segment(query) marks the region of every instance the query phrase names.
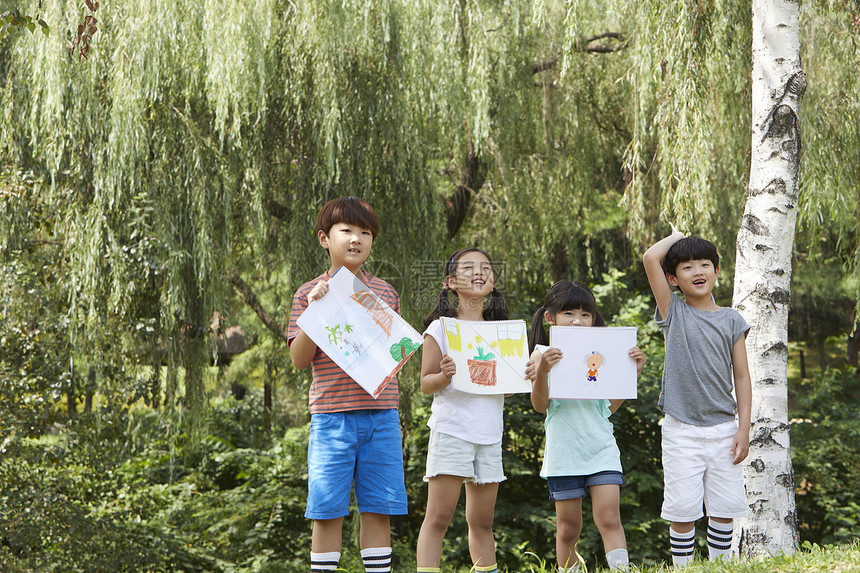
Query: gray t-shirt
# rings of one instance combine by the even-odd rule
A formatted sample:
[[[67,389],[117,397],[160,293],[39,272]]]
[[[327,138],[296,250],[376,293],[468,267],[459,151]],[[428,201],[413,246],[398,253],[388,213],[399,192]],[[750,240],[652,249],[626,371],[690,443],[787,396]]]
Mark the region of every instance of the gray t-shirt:
[[[723,307],[715,311],[703,311],[687,305],[676,293],[672,293],[667,317],[663,320],[658,309],[654,318],[665,336],[665,358],[661,392],[658,403],[663,412],[685,423],[696,426],[711,426],[733,420],[737,404],[733,395],[732,360],[732,350],[734,343],[747,333],[750,327],[739,313],[731,308]]]

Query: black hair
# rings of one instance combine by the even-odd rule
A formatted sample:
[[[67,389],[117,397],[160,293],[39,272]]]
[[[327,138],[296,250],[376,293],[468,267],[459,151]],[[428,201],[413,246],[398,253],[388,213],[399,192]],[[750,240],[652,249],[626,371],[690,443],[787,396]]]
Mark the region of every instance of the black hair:
[[[605,321],[596,308],[596,301],[592,292],[585,284],[575,281],[562,280],[554,284],[547,293],[544,305],[539,308],[533,316],[529,336],[529,352],[533,351],[536,344],[549,345],[549,336],[544,324],[544,316],[547,312],[554,316],[563,311],[579,309],[591,313],[594,317],[592,326],[605,326]]]
[[[373,207],[360,198],[352,196],[335,198],[326,203],[319,212],[316,219],[315,232],[323,231],[327,236],[334,225],[340,223],[359,227],[370,231],[374,240],[380,232],[380,219]]]
[[[494,286],[489,301],[481,312],[485,321],[500,320],[507,320],[509,316],[509,309],[500,291]],[[444,287],[438,296],[436,306],[427,316],[424,321],[425,330],[435,320],[441,317],[450,317],[454,318],[458,317],[458,312],[449,299],[447,294],[453,290]],[[483,254],[490,263],[495,278],[496,272],[490,257],[484,250],[474,247],[468,247],[459,250],[452,254],[445,263],[443,272],[445,278],[452,276],[456,273],[458,260],[464,255],[470,252],[477,252]]]
[[[713,264],[716,270],[719,266],[719,256],[715,245],[707,240],[692,235],[679,240],[673,244],[669,249],[661,264],[664,274],[670,274],[675,276],[678,265],[685,262],[705,259],[710,260]]]

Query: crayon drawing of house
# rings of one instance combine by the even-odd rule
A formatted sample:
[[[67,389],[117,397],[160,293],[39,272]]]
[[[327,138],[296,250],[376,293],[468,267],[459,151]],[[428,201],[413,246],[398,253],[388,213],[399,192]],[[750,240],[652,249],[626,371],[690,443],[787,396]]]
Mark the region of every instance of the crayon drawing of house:
[[[524,352],[526,332],[524,326],[519,324],[504,324],[497,326],[497,341],[494,341],[492,346],[498,349],[502,357],[515,355],[522,357]]]
[[[368,291],[361,291],[352,295],[351,298],[364,307],[374,320],[386,334],[387,336],[391,337],[391,330],[393,323],[393,318],[387,310],[387,308]]]
[[[462,338],[459,325],[456,321],[447,321],[443,320],[443,326],[444,324],[448,348],[453,351],[460,352],[462,349]]]

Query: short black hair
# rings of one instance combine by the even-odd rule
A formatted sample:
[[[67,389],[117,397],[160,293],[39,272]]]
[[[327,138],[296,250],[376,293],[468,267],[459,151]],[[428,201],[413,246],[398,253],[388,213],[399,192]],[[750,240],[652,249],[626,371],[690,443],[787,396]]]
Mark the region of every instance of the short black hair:
[[[711,261],[716,269],[719,267],[719,256],[715,245],[707,240],[691,235],[678,241],[671,246],[661,264],[663,270],[665,274],[677,275],[676,271],[679,264],[694,260],[706,259]]]
[[[334,199],[326,203],[319,212],[316,219],[315,232],[323,231],[327,235],[335,224],[340,223],[357,226],[370,231],[375,240],[380,228],[380,220],[378,214],[366,201],[354,196],[347,196]]]

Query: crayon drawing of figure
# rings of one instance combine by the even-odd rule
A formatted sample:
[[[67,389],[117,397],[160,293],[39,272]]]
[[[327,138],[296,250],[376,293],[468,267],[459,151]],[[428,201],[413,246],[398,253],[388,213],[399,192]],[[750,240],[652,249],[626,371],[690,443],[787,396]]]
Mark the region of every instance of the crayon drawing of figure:
[[[597,378],[598,370],[603,363],[604,358],[599,352],[594,352],[586,357],[586,363],[588,370],[586,377],[588,382],[597,382]]]

